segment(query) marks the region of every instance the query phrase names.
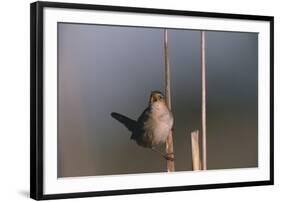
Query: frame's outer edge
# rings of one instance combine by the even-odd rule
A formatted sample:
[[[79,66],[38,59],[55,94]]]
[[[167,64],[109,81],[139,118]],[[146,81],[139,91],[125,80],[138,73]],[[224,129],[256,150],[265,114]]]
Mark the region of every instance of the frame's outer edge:
[[[132,194],[148,193],[178,191],[197,190],[236,187],[272,185],[274,184],[274,16],[264,16],[206,12],[189,11],[143,8],[111,6],[84,4],[49,2],[39,2],[30,3],[30,197],[36,200],[57,199],[98,196]],[[69,193],[61,194],[61,193],[46,195],[43,192],[43,107],[43,7],[68,8],[79,9],[102,10],[118,11],[138,13],[164,14],[169,15],[183,15],[209,17],[239,19],[267,21],[270,23],[270,179],[263,181],[257,181],[215,184],[184,186],[166,187],[161,188],[157,187],[153,188],[136,189],[128,190],[118,190],[95,192],[89,192]]]
[[[213,12],[208,12],[180,10],[164,9],[153,8],[137,7],[116,6],[108,5],[91,4],[75,3],[54,2],[42,1],[38,1],[43,7],[64,8],[75,9],[98,10],[123,12],[142,13],[157,14],[172,15],[187,16],[202,17],[223,18],[242,19],[247,20],[251,20],[270,21],[272,18],[272,16],[257,15],[241,14]]]
[[[270,181],[271,185],[274,185],[274,17],[271,17],[270,22]]]
[[[43,14],[43,10],[38,1],[34,3],[30,4],[30,197],[34,199],[39,200],[43,198]]]

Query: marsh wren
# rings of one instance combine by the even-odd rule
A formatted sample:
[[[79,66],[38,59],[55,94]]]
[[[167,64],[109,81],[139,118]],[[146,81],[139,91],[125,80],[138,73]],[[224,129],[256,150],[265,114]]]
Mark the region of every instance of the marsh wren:
[[[110,115],[126,126],[128,130],[132,132],[131,139],[136,141],[138,145],[143,147],[150,148],[154,151],[159,152],[162,156],[168,160],[173,160],[173,158],[169,157],[170,153],[165,155],[155,149],[155,147],[164,143],[165,143],[167,138],[171,131],[173,127],[173,116],[166,103],[165,99],[163,95],[160,91],[152,91],[150,97],[148,106],[143,112],[137,120],[137,121],[131,119],[123,115],[117,113],[113,113]]]

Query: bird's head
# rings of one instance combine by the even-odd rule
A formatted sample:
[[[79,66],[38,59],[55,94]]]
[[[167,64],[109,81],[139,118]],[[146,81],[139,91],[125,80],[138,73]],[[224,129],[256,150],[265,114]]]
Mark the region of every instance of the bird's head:
[[[159,91],[152,91],[150,97],[150,104],[152,104],[156,102],[165,102],[165,99],[163,94]]]

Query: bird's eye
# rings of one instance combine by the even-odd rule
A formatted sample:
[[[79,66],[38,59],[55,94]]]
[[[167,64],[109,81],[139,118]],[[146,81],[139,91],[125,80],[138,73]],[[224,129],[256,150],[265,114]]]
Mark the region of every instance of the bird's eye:
[[[160,100],[162,100],[163,98],[160,94],[158,98]]]

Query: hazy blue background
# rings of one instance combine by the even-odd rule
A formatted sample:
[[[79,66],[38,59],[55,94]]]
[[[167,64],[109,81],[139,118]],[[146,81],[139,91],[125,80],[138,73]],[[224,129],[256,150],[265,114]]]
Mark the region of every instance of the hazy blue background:
[[[163,38],[163,29],[89,25],[77,24],[66,24],[58,23],[58,30],[58,91],[58,177],[157,172],[166,171],[166,161],[156,153],[136,145],[130,138],[130,134],[125,127],[110,116],[110,112],[117,112],[136,119],[147,106],[151,90],[160,90],[164,93],[165,85]],[[258,160],[257,144],[258,138],[258,34],[250,33],[216,32],[207,31],[206,36],[207,86],[207,137],[208,169],[216,169],[256,167]],[[174,146],[176,171],[191,170],[191,153],[190,132],[195,129],[201,129],[201,82],[200,49],[200,31],[169,29],[168,33],[171,73],[172,110],[175,118]]]

